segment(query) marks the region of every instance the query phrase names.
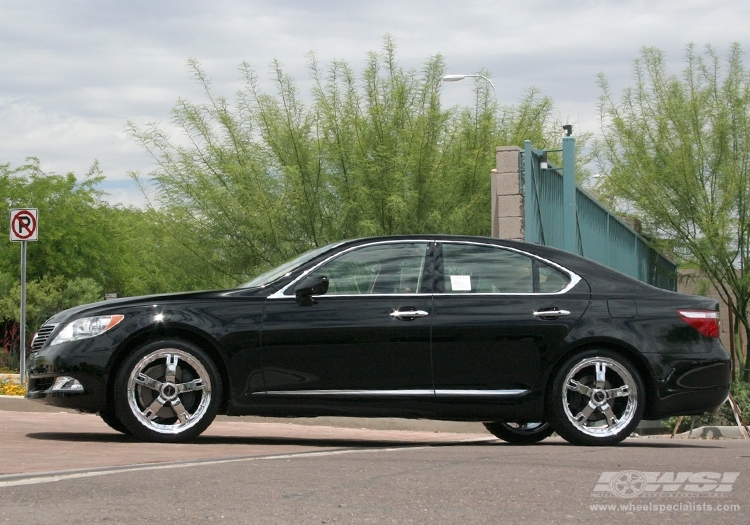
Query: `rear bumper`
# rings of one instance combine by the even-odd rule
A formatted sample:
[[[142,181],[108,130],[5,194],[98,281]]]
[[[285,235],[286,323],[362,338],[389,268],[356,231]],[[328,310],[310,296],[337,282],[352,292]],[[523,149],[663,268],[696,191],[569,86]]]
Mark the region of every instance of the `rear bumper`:
[[[699,360],[693,359],[684,361],[676,360],[670,366],[664,379],[658,383],[656,399],[651,399],[643,419],[657,419],[679,415],[696,415],[713,411],[726,401],[730,392],[731,380],[731,363],[728,357]]]

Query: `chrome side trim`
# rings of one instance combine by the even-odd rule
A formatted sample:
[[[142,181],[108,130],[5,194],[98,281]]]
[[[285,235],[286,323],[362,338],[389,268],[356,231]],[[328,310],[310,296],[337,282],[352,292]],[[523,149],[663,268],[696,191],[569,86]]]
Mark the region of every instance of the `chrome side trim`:
[[[304,390],[282,391],[255,392],[252,394],[265,394],[269,396],[277,395],[282,396],[296,395],[303,396],[434,396],[434,390],[430,389],[415,389],[393,390],[333,390]]]
[[[472,397],[511,397],[524,395],[530,392],[530,390],[526,389],[487,390],[477,390],[455,389],[437,389],[435,392],[437,396],[449,396]]]
[[[377,390],[332,390],[304,390],[255,392],[251,395],[286,396],[355,396],[362,397],[371,396],[375,397],[412,396],[431,396],[435,395],[439,396],[460,397],[506,397],[521,396],[531,392],[527,389],[481,390],[457,389],[439,389],[435,390],[429,389]]]
[[[384,293],[362,294],[333,294],[325,293],[327,294],[313,296],[317,299],[322,298],[361,297],[407,297],[411,298],[418,297],[429,298],[434,295],[431,293],[394,293],[388,294]],[[289,295],[277,296],[278,292],[276,292],[267,298],[280,299],[286,299],[295,300],[295,296]],[[445,294],[448,295],[458,295],[456,294]],[[475,296],[480,294],[471,294]],[[499,294],[490,294],[493,295],[501,295]],[[520,294],[512,294],[516,296]]]

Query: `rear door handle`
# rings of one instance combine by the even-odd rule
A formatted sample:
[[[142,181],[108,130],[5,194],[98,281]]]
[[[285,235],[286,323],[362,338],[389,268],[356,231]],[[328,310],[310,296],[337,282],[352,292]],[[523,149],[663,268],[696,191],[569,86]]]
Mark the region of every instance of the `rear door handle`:
[[[557,317],[570,315],[570,311],[555,308],[547,310],[535,311],[532,314],[536,317],[542,319],[553,318],[557,318]]]
[[[420,317],[424,317],[430,314],[426,311],[414,309],[404,309],[393,311],[390,315],[392,318],[400,320],[413,320]]]

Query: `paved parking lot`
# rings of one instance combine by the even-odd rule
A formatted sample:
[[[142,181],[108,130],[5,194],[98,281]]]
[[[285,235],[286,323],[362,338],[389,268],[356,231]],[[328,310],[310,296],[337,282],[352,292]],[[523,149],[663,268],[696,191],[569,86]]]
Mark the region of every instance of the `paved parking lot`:
[[[358,429],[221,419],[193,443],[173,445],[139,443],[111,430],[95,416],[54,412],[0,412],[0,523],[127,523],[147,521],[151,523],[416,523],[464,524],[469,523],[571,523],[583,520],[599,523],[718,523],[747,524],[750,520],[750,441],[710,440],[627,439],[620,447],[589,448],[573,447],[554,437],[537,446],[513,447],[482,433]],[[639,480],[651,487],[636,496]]]

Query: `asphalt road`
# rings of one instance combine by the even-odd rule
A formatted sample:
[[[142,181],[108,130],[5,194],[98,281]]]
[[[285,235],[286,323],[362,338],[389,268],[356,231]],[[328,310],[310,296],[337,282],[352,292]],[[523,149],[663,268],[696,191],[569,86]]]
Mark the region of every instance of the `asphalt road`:
[[[317,524],[321,523],[530,524],[579,523],[685,523],[750,524],[750,440],[672,440],[660,438],[627,439],[620,447],[587,448],[571,446],[554,437],[537,446],[513,447],[484,434],[362,429],[220,420],[194,443],[173,445],[139,443],[108,429],[96,416],[63,413],[0,412],[0,523],[184,523]]]

